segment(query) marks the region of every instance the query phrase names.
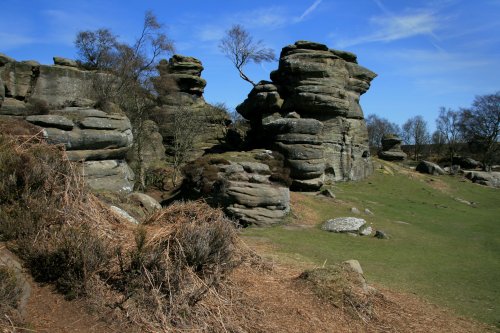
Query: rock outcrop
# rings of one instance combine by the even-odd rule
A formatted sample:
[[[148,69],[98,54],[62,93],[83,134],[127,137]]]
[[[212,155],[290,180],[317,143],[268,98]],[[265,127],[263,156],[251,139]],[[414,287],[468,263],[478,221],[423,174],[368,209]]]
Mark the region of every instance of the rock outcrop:
[[[245,101],[237,107],[237,111],[246,119],[250,121],[252,129],[248,135],[255,145],[276,150],[284,155],[293,179],[292,188],[303,189],[318,189],[325,181],[358,180],[366,177],[372,173],[373,169],[369,154],[367,130],[359,102],[360,95],[367,91],[376,74],[357,64],[356,56],[348,52],[333,50],[322,44],[304,41],[299,41],[283,48],[279,59],[279,68],[271,73],[271,81],[262,81],[252,89]]]
[[[407,158],[407,154],[403,152],[401,146],[402,140],[398,135],[394,134],[383,135],[381,142],[382,146],[382,150],[378,154],[379,158],[389,161],[402,161]]]
[[[205,102],[203,95],[206,82],[201,76],[203,69],[202,62],[195,58],[179,55],[175,55],[168,60],[161,60],[158,67],[160,76],[154,81],[155,87],[159,94],[159,106],[153,113],[152,118],[159,126],[159,130],[165,143],[167,156],[174,153],[169,150],[174,139],[175,129],[183,126],[194,125],[198,130],[190,135],[196,136],[195,147],[189,160],[199,157],[206,151],[219,144],[225,133],[225,114]]]
[[[19,117],[43,128],[44,135],[49,143],[62,145],[66,149],[68,158],[73,161],[80,161],[81,172],[85,175],[87,183],[93,188],[129,193],[133,188],[134,174],[125,161],[125,157],[133,142],[131,123],[125,115],[118,113],[109,113],[90,107],[95,103],[91,98],[89,87],[92,79],[97,73],[78,69],[74,61],[54,56],[55,66],[42,65],[33,61],[18,61],[0,54],[0,102],[0,116]]]
[[[253,225],[262,226],[280,223],[290,210],[290,195],[288,187],[272,181],[272,172],[268,165],[249,158],[243,160],[240,155],[233,161],[221,158],[216,155],[212,157],[204,157],[186,166],[186,177],[183,185],[186,191],[197,197],[203,196],[211,205],[223,207],[226,213],[244,225]],[[260,152],[248,152],[247,157]]]
[[[4,101],[0,108],[0,115],[23,116],[29,113],[36,113],[40,110],[33,110],[33,106],[42,101],[47,107],[52,109],[59,108],[66,106],[91,106],[93,102],[90,98],[90,83],[92,78],[96,73],[79,69],[67,59],[54,57],[55,65],[42,65],[35,61],[22,61],[18,62],[11,58],[0,54],[0,79],[3,83],[0,92],[0,96],[3,95]]]
[[[47,115],[26,116],[26,120],[44,128],[44,135],[49,143],[64,145],[69,160],[82,162],[82,172],[85,176],[87,182],[93,189],[103,189],[127,193],[133,190],[134,173],[124,160],[127,153],[133,142],[132,130],[130,122],[126,116],[117,114],[108,114],[102,111],[89,108],[69,107],[59,110],[53,110]]]

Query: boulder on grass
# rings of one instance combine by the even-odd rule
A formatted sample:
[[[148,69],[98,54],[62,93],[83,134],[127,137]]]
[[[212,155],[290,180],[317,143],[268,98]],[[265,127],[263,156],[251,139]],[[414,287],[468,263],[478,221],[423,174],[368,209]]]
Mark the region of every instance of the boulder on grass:
[[[465,177],[475,183],[491,187],[494,187],[499,188],[500,186],[500,172],[495,172],[475,171],[466,171],[465,173]]]
[[[340,218],[331,219],[325,222],[322,227],[322,230],[339,233],[351,233],[363,235],[367,235],[371,234],[372,229],[367,224],[366,220],[361,218],[351,217],[338,217]]]
[[[445,171],[438,165],[434,163],[427,161],[422,161],[417,165],[416,170],[417,171],[421,173],[435,175],[444,175]]]

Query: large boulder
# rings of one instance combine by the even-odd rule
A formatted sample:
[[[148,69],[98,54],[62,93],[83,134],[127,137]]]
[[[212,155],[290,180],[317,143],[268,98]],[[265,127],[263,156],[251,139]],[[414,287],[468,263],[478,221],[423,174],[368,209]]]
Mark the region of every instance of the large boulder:
[[[18,61],[0,53],[0,75],[1,89],[0,94],[6,99],[12,99],[18,102],[24,102],[27,107],[12,107],[14,103],[11,102],[10,108],[4,108],[4,104],[0,109],[0,113],[5,115],[26,116],[28,112],[33,112],[32,107],[36,104],[45,104],[52,109],[61,108],[67,105],[80,105],[84,104],[95,103],[89,99],[91,91],[89,89],[92,80],[97,74],[95,72],[82,70],[74,67],[75,63],[72,60],[55,57],[55,61],[57,65],[50,66],[41,64],[35,61]]]
[[[64,66],[69,67],[78,67],[78,65],[76,61],[71,59],[60,57],[55,56],[54,58],[53,56],[54,65]]]
[[[427,161],[420,161],[418,165],[416,167],[416,171],[427,174],[436,175],[444,175],[445,171],[438,165],[434,163]]]
[[[132,192],[134,186],[133,182],[134,176],[132,171],[124,160],[133,143],[132,129],[129,119],[123,115],[106,113],[100,110],[89,108],[68,107],[60,110],[53,110],[47,115],[28,116],[26,120],[44,128],[44,132],[47,142],[64,146],[70,160],[83,162],[82,171],[86,178],[87,183],[96,190],[106,190],[124,193]]]
[[[69,105],[81,105],[89,102],[91,94],[90,85],[93,77],[100,74],[91,71],[81,70],[76,67],[76,63],[72,60],[54,57],[56,65],[50,66],[46,65],[42,65],[34,61],[16,61],[10,58],[1,57],[0,62],[0,78],[3,82],[4,90],[4,94],[6,98],[11,98],[28,103],[33,100],[42,101],[46,103],[52,108],[60,108]],[[2,110],[3,106],[0,113],[7,114],[9,110]]]
[[[135,175],[126,162],[122,160],[104,160],[100,161],[86,161],[81,164],[81,171],[88,185],[95,190],[103,190],[126,194],[133,191]]]
[[[493,187],[500,188],[500,172],[496,172],[476,171],[465,171],[465,177],[475,183],[487,186]]]
[[[356,180],[365,178],[374,171],[369,155],[367,129],[359,102],[360,95],[366,92],[376,74],[357,64],[355,55],[348,52],[329,49],[326,45],[307,41],[299,41],[283,48],[280,57],[278,69],[271,73],[271,81],[261,81],[250,92],[247,99],[237,107],[237,111],[246,119],[250,121],[252,129],[249,133],[249,140],[256,145],[278,151],[284,155],[294,181],[291,188],[310,190],[317,190],[325,181]]]
[[[454,156],[452,161],[452,165],[458,165],[463,169],[475,169],[483,167],[482,163],[469,157],[458,156]]]
[[[95,189],[128,193],[132,191],[134,175],[125,161],[126,156],[133,143],[132,128],[130,121],[120,110],[105,112],[89,106],[96,104],[91,98],[89,87],[96,75],[109,75],[78,69],[75,61],[54,56],[54,66],[41,65],[34,61],[18,61],[0,54],[0,107],[0,115],[21,117],[33,124],[42,127],[47,142],[63,146],[70,160],[80,162],[81,170],[90,186]]]
[[[407,154],[402,151],[401,146],[402,141],[400,137],[396,134],[387,134],[382,137],[381,143],[382,145],[382,150],[378,152],[378,155],[381,159],[389,161],[401,161],[406,160]]]
[[[240,156],[233,161],[215,155],[202,158],[186,166],[185,171],[184,191],[196,197],[204,197],[211,205],[223,207],[226,213],[239,221],[242,225],[254,225],[263,226],[281,223],[290,210],[290,196],[288,187],[273,181],[270,166],[252,159],[249,154],[244,159]]]

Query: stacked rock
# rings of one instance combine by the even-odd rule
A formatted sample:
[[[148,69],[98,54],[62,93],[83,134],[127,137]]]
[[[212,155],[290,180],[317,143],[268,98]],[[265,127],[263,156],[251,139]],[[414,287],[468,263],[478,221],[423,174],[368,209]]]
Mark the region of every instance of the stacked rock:
[[[308,190],[318,189],[325,181],[357,180],[367,177],[374,171],[369,156],[367,128],[359,102],[360,95],[367,91],[376,74],[357,64],[357,58],[353,53],[329,49],[326,45],[305,41],[299,41],[283,48],[279,59],[279,68],[271,73],[272,82],[262,81],[250,92],[247,99],[237,107],[237,111],[252,124],[249,137],[254,139],[254,144],[279,151],[284,155],[293,179],[292,188]]]
[[[401,161],[406,160],[407,154],[402,151],[401,146],[402,141],[397,134],[387,134],[382,137],[381,143],[382,145],[382,150],[377,154],[381,159],[389,161]]]
[[[90,97],[89,85],[96,72],[79,69],[75,61],[59,57],[54,57],[54,66],[42,65],[34,61],[17,61],[0,53],[0,117],[13,117],[22,118],[43,128],[43,133],[49,143],[65,146],[69,160],[81,161],[81,170],[88,184],[94,188],[127,193],[132,191],[133,187],[134,174],[125,161],[125,157],[133,142],[131,123],[124,114],[111,114],[91,107],[96,103]]]
[[[155,111],[152,118],[159,126],[160,133],[163,137],[167,149],[166,153],[169,154],[168,146],[174,139],[172,135],[174,131],[173,127],[177,126],[174,118],[178,112],[190,113],[188,118],[201,124],[200,130],[197,135],[196,145],[190,160],[200,156],[207,150],[218,144],[224,131],[220,127],[224,127],[224,121],[221,121],[221,115],[217,113],[217,110],[205,102],[203,95],[206,82],[201,76],[203,68],[201,61],[195,58],[181,55],[175,55],[168,60],[161,60],[158,67],[160,75],[154,82],[155,87],[159,94],[159,100],[160,106]]]

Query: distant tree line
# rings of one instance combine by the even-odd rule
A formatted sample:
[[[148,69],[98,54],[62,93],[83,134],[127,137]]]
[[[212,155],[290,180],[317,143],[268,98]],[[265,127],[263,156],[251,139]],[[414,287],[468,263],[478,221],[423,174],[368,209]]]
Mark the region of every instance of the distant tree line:
[[[458,154],[461,147],[465,147],[479,159],[485,169],[489,168],[500,151],[500,91],[492,94],[477,96],[470,107],[454,110],[449,108],[441,107],[436,122],[436,130],[430,134],[427,123],[422,116],[416,116],[409,119],[400,127],[385,118],[372,114],[366,118],[370,147],[375,150],[381,149],[381,139],[386,134],[397,134],[402,139],[404,144],[411,147],[410,155],[415,161],[422,158],[426,149],[430,144],[435,148],[433,153],[446,159],[451,163]]]

